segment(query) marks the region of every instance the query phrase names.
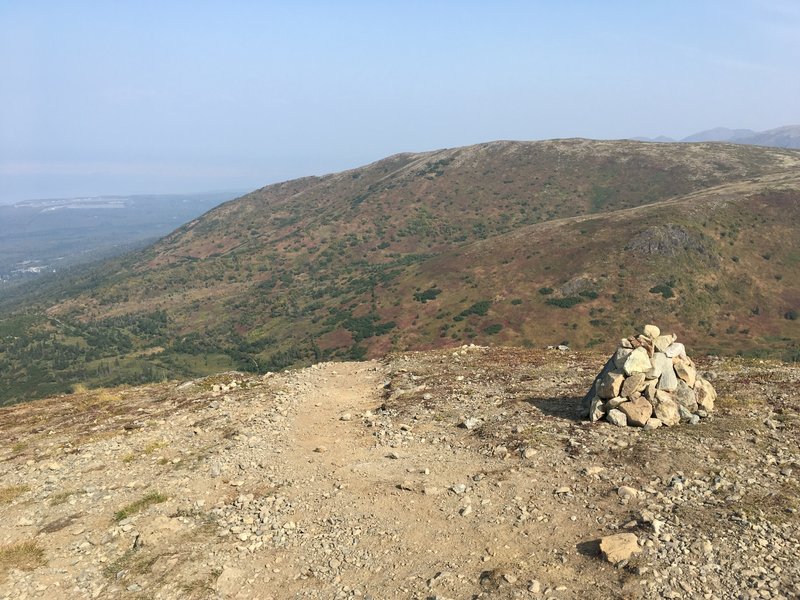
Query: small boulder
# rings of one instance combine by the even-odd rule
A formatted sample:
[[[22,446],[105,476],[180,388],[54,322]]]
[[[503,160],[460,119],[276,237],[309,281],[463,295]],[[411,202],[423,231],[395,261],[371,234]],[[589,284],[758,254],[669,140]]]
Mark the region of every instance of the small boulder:
[[[607,399],[613,398],[620,395],[620,390],[625,379],[625,374],[621,371],[614,370],[607,373],[601,380],[597,390],[597,394],[600,398]]]
[[[644,373],[650,370],[652,366],[647,350],[640,346],[632,351],[631,353],[625,361],[623,367],[625,374],[629,376],[636,372],[640,372]]]
[[[662,426],[663,422],[659,419],[655,417],[650,417],[644,425],[644,429],[649,430],[656,429]]]
[[[700,377],[697,377],[694,388],[697,403],[700,408],[708,413],[713,411],[717,394],[710,382]]]
[[[686,359],[677,358],[673,360],[673,366],[677,376],[682,380],[690,387],[694,387],[696,379],[696,370],[690,359]]]
[[[592,401],[590,407],[589,417],[591,422],[595,422],[603,418],[606,413],[603,400],[596,396]]]
[[[606,416],[606,420],[614,425],[619,427],[623,427],[627,426],[627,418],[625,413],[621,410],[616,408],[610,410]]]
[[[684,344],[676,342],[674,342],[665,350],[665,354],[670,358],[680,357],[681,358],[686,358],[686,353]]]
[[[654,344],[656,351],[661,352],[665,352],[668,347],[676,340],[676,336],[673,334],[667,334],[665,335],[660,335],[654,339]]]
[[[615,353],[612,359],[614,367],[618,369],[622,369],[625,362],[630,355],[633,351],[632,347],[619,347]],[[628,340],[628,346],[631,346],[631,344]]]
[[[621,404],[619,410],[623,412],[627,418],[627,424],[633,426],[643,427],[647,422],[653,413],[653,407],[645,398],[641,397],[634,400]]]
[[[645,373],[641,372],[637,372],[626,378],[621,388],[619,395],[626,398],[630,398],[634,393],[643,391],[645,387]]]
[[[680,415],[678,409],[678,405],[673,399],[671,394],[662,390],[658,390],[656,397],[656,403],[654,407],[655,416],[661,421],[663,425],[669,426],[673,426],[680,423]]]
[[[603,537],[600,541],[600,549],[603,556],[607,561],[613,564],[629,560],[631,556],[642,551],[638,544],[638,539],[636,535],[632,533],[622,533]]]
[[[678,403],[686,408],[689,412],[693,413],[697,411],[698,405],[695,392],[684,380],[679,380],[673,393],[673,397]]]
[[[657,326],[650,324],[644,326],[643,330],[643,334],[653,340],[654,340],[660,336],[660,330]]]

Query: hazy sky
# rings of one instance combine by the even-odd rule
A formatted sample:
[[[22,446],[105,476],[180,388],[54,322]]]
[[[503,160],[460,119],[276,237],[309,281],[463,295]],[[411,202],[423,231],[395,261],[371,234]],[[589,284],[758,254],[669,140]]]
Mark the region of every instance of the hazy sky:
[[[763,129],[800,122],[800,2],[795,0],[645,1],[436,1],[162,1],[0,0],[0,201],[77,195],[177,192],[256,187],[281,180],[358,166],[397,152],[435,149],[498,139],[539,139],[577,136],[599,138],[666,135],[678,137],[717,126]]]

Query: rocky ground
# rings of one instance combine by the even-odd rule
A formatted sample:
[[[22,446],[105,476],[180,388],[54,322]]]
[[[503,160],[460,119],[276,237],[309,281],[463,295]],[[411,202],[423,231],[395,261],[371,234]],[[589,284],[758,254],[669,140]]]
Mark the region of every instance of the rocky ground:
[[[785,364],[709,358],[695,361],[719,392],[715,414],[697,424],[648,430],[579,421],[580,400],[607,357],[583,353],[468,347],[455,350],[397,355],[380,362],[332,363],[266,377],[230,373],[192,382],[80,393],[0,410],[0,598],[582,598],[795,598],[800,596],[800,428],[799,367]],[[634,543],[612,563],[600,553],[599,539],[623,533]]]

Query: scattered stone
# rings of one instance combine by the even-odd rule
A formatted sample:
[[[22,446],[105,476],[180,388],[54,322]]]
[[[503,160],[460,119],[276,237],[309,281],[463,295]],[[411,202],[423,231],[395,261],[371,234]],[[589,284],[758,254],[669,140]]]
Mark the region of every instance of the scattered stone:
[[[481,419],[475,417],[471,417],[464,420],[460,425],[461,427],[466,429],[470,431],[481,425],[482,423]]]
[[[350,413],[345,413],[340,416],[339,420],[344,421],[350,421],[352,418],[352,414]]]
[[[660,419],[655,417],[650,417],[644,425],[644,429],[649,430],[655,429],[660,427],[664,424]]]
[[[629,560],[632,555],[640,552],[641,550],[638,544],[638,539],[636,535],[632,533],[621,533],[603,537],[600,541],[600,549],[603,556],[607,561],[613,564]]]

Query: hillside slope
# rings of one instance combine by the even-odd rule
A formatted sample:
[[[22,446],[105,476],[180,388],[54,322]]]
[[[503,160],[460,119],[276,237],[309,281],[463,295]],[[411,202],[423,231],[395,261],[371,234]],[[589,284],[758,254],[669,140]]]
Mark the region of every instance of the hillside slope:
[[[218,207],[146,249],[26,296],[24,309],[0,320],[0,378],[6,401],[63,391],[76,382],[110,385],[237,368],[263,372],[310,360],[378,356],[392,349],[429,348],[472,340],[536,346],[566,341],[576,346],[597,344],[611,328],[657,316],[708,350],[793,353],[798,335],[798,255],[789,240],[797,239],[800,152],[723,144],[660,145],[621,141],[558,140],[545,142],[498,142],[418,154],[400,154],[352,171],[272,185]]]

